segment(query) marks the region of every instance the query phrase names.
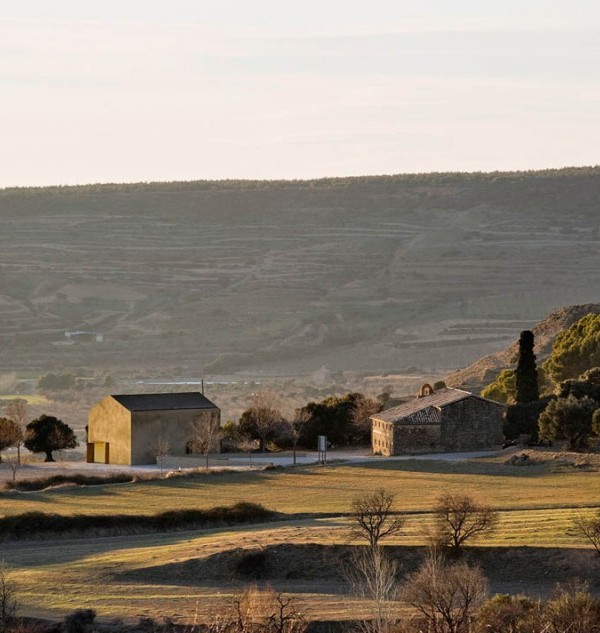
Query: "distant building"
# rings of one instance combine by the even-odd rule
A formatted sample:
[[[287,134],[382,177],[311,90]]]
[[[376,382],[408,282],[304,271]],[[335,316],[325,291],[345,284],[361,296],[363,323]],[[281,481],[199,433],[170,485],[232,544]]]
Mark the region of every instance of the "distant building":
[[[424,385],[416,398],[400,405],[381,412],[371,417],[372,431],[372,453],[388,456],[406,453],[447,452],[473,451],[500,448],[503,442],[503,421],[504,405],[459,389],[445,388],[435,391],[428,385]]]
[[[194,423],[205,423],[220,427],[220,409],[202,394],[198,392],[180,393],[112,395],[106,397],[91,408],[88,417],[88,429],[87,462],[129,465],[156,464],[156,449],[159,442],[164,446],[168,445],[168,455],[183,455],[193,452],[194,439],[193,428]],[[210,452],[219,452],[219,447],[216,442]]]

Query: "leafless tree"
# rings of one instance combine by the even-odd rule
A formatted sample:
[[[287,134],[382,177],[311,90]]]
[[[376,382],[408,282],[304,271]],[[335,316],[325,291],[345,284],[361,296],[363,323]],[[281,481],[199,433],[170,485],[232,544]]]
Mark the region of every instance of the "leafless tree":
[[[366,439],[370,437],[371,427],[371,422],[370,418],[381,410],[382,406],[380,402],[364,397],[357,399],[351,414],[351,419],[353,427],[361,438]]]
[[[170,449],[170,445],[168,441],[160,434],[152,448],[152,454],[156,459],[160,469],[160,474],[162,478],[163,473],[164,463],[165,458],[169,453]]]
[[[6,633],[9,629],[10,625],[16,614],[18,605],[16,597],[16,588],[8,572],[4,561],[0,561],[0,633]]]
[[[297,461],[297,446],[304,427],[310,418],[309,412],[304,409],[296,409],[292,415],[284,419],[284,423],[292,442],[293,458],[293,464],[296,465]]]
[[[221,624],[220,629],[233,633],[304,633],[307,627],[307,623],[297,607],[294,599],[279,592],[275,592],[272,588],[260,589],[254,585],[245,588],[239,596],[234,599],[233,609],[228,621]]]
[[[189,444],[192,452],[204,454],[206,461],[205,466],[208,471],[209,466],[209,455],[211,451],[217,450],[217,445],[221,435],[221,429],[217,418],[203,416],[191,424]]]
[[[471,629],[471,622],[478,607],[484,601],[487,591],[487,581],[479,568],[470,566],[463,562],[446,564],[441,557],[431,556],[425,562],[422,567],[407,578],[401,594],[402,599],[416,610],[425,621],[431,633],[468,633]]]
[[[499,516],[491,507],[480,503],[469,495],[445,494],[440,497],[434,511],[435,530],[435,538],[439,546],[447,548],[455,555],[459,554],[462,546],[467,540],[476,538],[484,533],[492,533],[497,527]]]
[[[369,601],[373,608],[372,618],[356,623],[362,633],[385,633],[394,630],[397,618],[396,611],[396,602],[398,591],[397,579],[398,567],[396,561],[388,557],[382,547],[354,547],[349,563],[343,568],[343,574],[350,585],[354,594],[361,599]]]
[[[576,533],[580,536],[584,537],[594,548],[597,554],[600,555],[600,510],[592,516],[583,516],[585,515],[576,516],[573,520],[573,526]]]
[[[21,430],[21,440],[16,444],[19,462],[21,458],[20,451],[22,443],[24,439],[24,430],[26,425],[29,420],[28,408],[28,404],[26,400],[21,398],[16,398],[9,401],[6,406],[4,412],[6,417],[14,421],[18,425]]]
[[[261,450],[265,450],[267,439],[270,434],[274,431],[283,418],[280,409],[280,400],[278,396],[273,390],[263,389],[251,395],[250,402],[249,414],[260,440]]]
[[[11,419],[5,418],[0,418],[0,463],[2,462],[1,451],[7,448],[15,447],[21,444],[23,437],[22,429],[16,422]]]
[[[12,483],[15,484],[16,480],[17,473],[22,466],[22,464],[18,456],[12,455],[8,455],[5,459],[5,463],[11,471],[12,477]]]
[[[351,518],[353,525],[351,532],[352,538],[366,538],[371,548],[377,548],[381,539],[398,534],[404,526],[405,518],[393,511],[395,496],[382,488],[371,493],[366,493],[355,497],[352,503]]]

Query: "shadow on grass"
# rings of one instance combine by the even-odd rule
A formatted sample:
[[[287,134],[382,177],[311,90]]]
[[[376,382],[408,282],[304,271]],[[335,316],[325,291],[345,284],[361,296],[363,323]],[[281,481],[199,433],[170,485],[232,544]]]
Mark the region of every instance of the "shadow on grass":
[[[547,475],[553,472],[548,464],[532,464],[525,466],[518,466],[480,460],[449,461],[439,460],[428,460],[410,459],[412,460],[371,462],[367,462],[355,464],[344,464],[348,468],[360,468],[365,470],[392,471],[411,473],[449,474],[496,476],[522,478],[539,477]]]
[[[344,570],[350,564],[352,551],[357,547],[345,545],[296,544],[276,544],[263,547],[238,547],[207,556],[118,573],[112,577],[115,582],[150,585],[205,586],[242,585],[249,582],[267,582],[276,589],[313,592],[316,585],[321,593],[336,593],[349,589]],[[512,593],[526,592],[531,587],[536,593],[549,591],[558,583],[566,583],[576,580],[588,581],[593,586],[600,570],[600,559],[592,550],[572,548],[504,547],[466,547],[462,559],[480,566],[490,582],[493,591],[495,586]],[[427,548],[420,546],[385,546],[384,551],[399,564],[398,582],[417,569],[427,556]]]

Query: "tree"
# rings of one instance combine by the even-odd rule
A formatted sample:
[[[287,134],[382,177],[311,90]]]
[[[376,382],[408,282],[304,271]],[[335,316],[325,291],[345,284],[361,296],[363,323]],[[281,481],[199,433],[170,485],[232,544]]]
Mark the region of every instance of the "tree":
[[[204,454],[206,462],[205,464],[207,471],[209,467],[209,453],[218,449],[218,443],[221,436],[221,429],[217,418],[203,416],[191,424],[189,445],[192,452]]]
[[[597,511],[594,515],[590,516],[580,515],[573,518],[573,527],[576,534],[586,539],[594,548],[597,554],[600,555],[600,511]]]
[[[260,443],[260,449],[263,453],[266,449],[267,440],[271,439],[277,428],[281,423],[283,417],[279,409],[280,405],[278,396],[271,390],[263,389],[253,394],[250,399],[250,407],[242,415],[240,419],[240,431],[248,437],[252,439],[259,439]]]
[[[514,402],[515,398],[516,380],[514,370],[508,369],[502,369],[499,373],[495,380],[481,391],[481,396],[487,398],[503,403],[508,404]]]
[[[447,564],[440,557],[430,556],[421,568],[407,578],[401,596],[408,604],[418,611],[428,626],[431,633],[468,633],[471,629],[471,623],[479,606],[483,603],[487,592],[487,582],[479,567],[472,567],[463,562]]]
[[[498,513],[488,506],[478,502],[469,495],[449,494],[444,494],[439,499],[434,511],[435,533],[435,540],[437,545],[448,548],[454,556],[459,554],[464,543],[468,540],[476,538],[482,534],[492,532],[496,529],[498,521]]]
[[[588,448],[589,440],[592,430],[592,417],[597,405],[594,401],[587,397],[578,399],[571,395],[567,398],[559,398],[550,402],[539,418],[539,433],[541,438],[554,441],[567,441],[569,450],[580,451]]]
[[[284,423],[292,443],[293,457],[293,464],[296,465],[297,461],[297,457],[296,452],[298,443],[303,432],[304,425],[308,422],[309,416],[305,409],[296,409],[293,416],[285,418]]]
[[[350,393],[342,397],[331,396],[319,402],[309,402],[303,409],[308,415],[308,419],[303,428],[302,443],[306,446],[316,446],[318,435],[326,435],[329,442],[335,445],[352,445],[358,441],[362,442],[361,437],[353,423],[353,414],[357,403],[365,397],[359,393]]]
[[[18,604],[16,598],[16,590],[4,563],[4,561],[0,561],[0,633],[5,633],[10,630],[10,625],[16,614]]]
[[[274,590],[269,587],[261,590],[255,585],[251,585],[243,590],[241,594],[234,599],[232,611],[227,621],[217,623],[213,630],[229,633],[304,633],[307,628],[307,624],[294,599]]]
[[[362,396],[355,400],[351,415],[351,421],[356,433],[356,438],[359,442],[364,443],[370,442],[371,432],[371,416],[382,410],[382,406],[380,402]]]
[[[354,547],[350,559],[350,564],[343,568],[343,573],[352,588],[354,594],[364,600],[369,600],[373,607],[373,618],[358,623],[359,630],[363,633],[384,633],[395,630],[394,601],[398,592],[397,581],[398,563],[386,556],[382,547]]]
[[[23,437],[21,427],[14,421],[7,418],[0,418],[0,464],[2,461],[1,452],[7,448],[19,446],[22,441]]]
[[[529,444],[537,444],[539,437],[539,430],[538,423],[539,417],[554,396],[546,397],[534,402],[524,403],[516,403],[508,406],[506,412],[503,431],[506,438],[510,440],[517,439],[523,436],[527,436]]]
[[[159,465],[160,475],[162,478],[164,467],[164,462],[170,451],[170,444],[167,439],[160,435],[159,435],[151,450],[152,454],[155,458],[158,465]]]
[[[517,366],[515,372],[515,400],[519,403],[525,403],[537,401],[539,397],[538,377],[537,373],[536,358],[534,352],[534,334],[529,330],[523,330],[520,335]]]
[[[362,494],[353,499],[351,513],[351,519],[353,526],[351,530],[351,536],[355,538],[366,538],[372,550],[378,546],[381,539],[400,533],[405,523],[404,517],[393,512],[394,495],[382,488],[374,492]]]
[[[6,417],[16,422],[21,430],[21,439],[17,445],[17,452],[19,463],[20,461],[20,451],[24,436],[23,431],[27,423],[28,417],[28,405],[26,400],[21,398],[15,398],[8,402],[5,408],[5,413]]]
[[[21,461],[19,457],[20,456],[8,455],[5,460],[6,465],[7,465],[11,472],[12,476],[11,480],[13,485],[14,483],[15,485],[17,473],[22,466]]]
[[[52,416],[43,415],[28,424],[26,428],[26,438],[24,442],[25,447],[32,452],[43,452],[46,456],[45,461],[50,462],[54,461],[52,451],[74,448],[79,445],[72,429],[62,421]]]
[[[567,329],[559,333],[554,342],[552,351],[549,357],[543,365],[545,371],[555,384],[570,378],[575,378],[591,368],[600,366],[600,314],[589,313]]]

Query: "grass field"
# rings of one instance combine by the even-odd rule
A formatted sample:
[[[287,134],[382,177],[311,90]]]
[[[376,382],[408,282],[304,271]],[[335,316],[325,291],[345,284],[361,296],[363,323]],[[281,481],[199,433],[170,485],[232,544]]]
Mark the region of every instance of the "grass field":
[[[579,512],[588,512],[600,502],[600,475],[595,472],[554,472],[549,465],[515,467],[488,460],[449,463],[425,461],[397,462],[383,461],[374,463],[202,476],[195,479],[179,479],[1,496],[0,502],[3,515],[35,510],[65,512],[150,514],[169,509],[223,505],[242,500],[257,502],[289,515],[275,524],[174,533],[49,541],[7,542],[0,544],[1,554],[17,581],[24,612],[60,616],[74,608],[92,607],[105,617],[171,616],[191,619],[196,611],[204,620],[228,602],[239,584],[220,581],[194,573],[192,562],[240,547],[256,548],[285,544],[318,543],[331,546],[347,543],[349,522],[346,515],[354,495],[382,486],[397,493],[398,508],[409,513],[404,534],[391,543],[398,545],[422,545],[431,522],[430,511],[440,491],[467,492],[501,509],[499,531],[479,544],[488,547],[517,547],[554,556],[563,548],[583,553],[582,571],[594,559],[584,543],[568,532],[573,516]],[[349,599],[340,585],[319,577],[274,581],[275,588],[296,595],[310,618],[349,618]],[[500,590],[523,590],[522,585],[499,583]],[[544,582],[543,578],[533,578],[532,587]],[[356,602],[352,610],[357,614],[362,607]]]

